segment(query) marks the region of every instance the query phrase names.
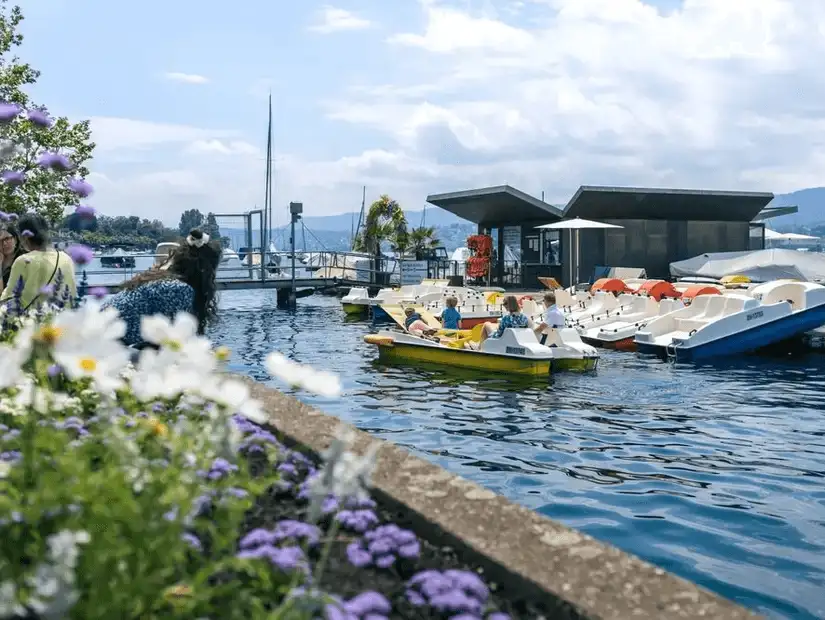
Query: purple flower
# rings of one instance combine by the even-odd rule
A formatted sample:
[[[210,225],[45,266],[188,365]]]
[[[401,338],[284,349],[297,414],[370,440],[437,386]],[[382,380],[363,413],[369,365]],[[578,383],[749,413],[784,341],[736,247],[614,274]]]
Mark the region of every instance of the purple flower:
[[[393,565],[398,558],[410,559],[418,557],[420,553],[420,544],[413,532],[401,528],[393,524],[387,524],[366,532],[361,540],[350,543],[347,547],[347,555],[351,564],[358,567],[373,565],[379,568],[388,568]]]
[[[392,606],[385,596],[375,591],[366,591],[346,601],[330,603],[325,606],[324,612],[327,620],[372,620],[387,619],[392,610]]]
[[[90,218],[94,217],[96,212],[94,208],[89,206],[79,205],[75,208],[75,214],[81,217]]]
[[[40,288],[39,293],[42,295],[48,296],[52,296],[53,295],[55,290],[55,286],[52,284],[47,284]]]
[[[194,535],[190,533],[184,533],[181,537],[181,539],[194,549],[200,551],[202,550],[202,545],[199,539]]]
[[[211,480],[218,480],[228,476],[237,471],[238,471],[238,466],[229,462],[226,459],[218,457],[211,463],[210,470],[204,476]]]
[[[63,171],[67,171],[72,169],[72,164],[68,157],[60,153],[52,152],[44,152],[39,159],[38,163],[42,168]]]
[[[21,113],[22,109],[18,104],[4,102],[0,104],[0,123],[8,123],[14,120]]]
[[[244,550],[253,549],[262,546],[275,544],[275,536],[273,532],[262,528],[256,528],[244,536],[239,543],[240,548]]]
[[[421,606],[428,605],[438,612],[446,614],[471,614],[478,618],[489,600],[489,590],[479,576],[469,571],[449,570],[443,572],[435,570],[425,570],[415,575],[407,584],[406,597],[414,605]]]
[[[108,295],[108,289],[105,287],[93,287],[89,289],[88,293],[97,299],[102,299]]]
[[[6,213],[7,212],[0,211],[0,222],[10,221],[10,214]]]
[[[314,546],[318,544],[320,537],[320,531],[316,526],[296,520],[282,520],[277,522],[272,530],[257,528],[251,531],[240,540],[239,545],[242,550],[252,550],[261,546],[274,546],[284,542],[292,544],[300,544],[305,543],[310,546]]]
[[[359,510],[343,510],[337,513],[335,518],[345,529],[359,533],[364,533],[372,527],[378,524],[378,518],[374,511],[369,509],[363,509]]]
[[[66,248],[65,252],[69,255],[73,262],[79,265],[85,265],[89,263],[93,260],[94,256],[92,249],[87,246],[79,244],[75,244]]]
[[[276,568],[285,572],[289,572],[297,570],[308,572],[309,566],[306,557],[303,552],[299,547],[289,547],[281,548],[270,545],[262,545],[257,547],[239,552],[236,556],[241,559],[267,559]]]
[[[48,376],[54,378],[61,374],[62,368],[57,364],[51,364],[47,370]]]
[[[52,121],[44,110],[41,110],[36,108],[32,108],[27,113],[28,120],[39,127],[48,128],[52,126]]]
[[[27,229],[22,231],[21,231],[20,235],[23,237],[29,238],[34,237],[34,233]]]
[[[16,187],[20,186],[24,184],[26,180],[26,176],[24,173],[12,170],[5,170],[0,176],[3,183],[12,187]]]
[[[68,188],[81,198],[86,198],[92,195],[93,191],[93,187],[83,179],[77,178],[73,178],[68,183]]]

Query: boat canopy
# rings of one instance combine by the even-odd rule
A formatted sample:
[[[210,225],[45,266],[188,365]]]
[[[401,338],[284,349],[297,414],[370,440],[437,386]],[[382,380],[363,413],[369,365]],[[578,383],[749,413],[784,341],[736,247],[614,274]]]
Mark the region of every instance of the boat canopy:
[[[720,279],[726,276],[740,275],[748,277],[752,282],[765,282],[782,279],[793,279],[816,282],[825,282],[825,254],[800,252],[786,249],[768,249],[748,252],[732,252],[703,254],[686,260],[670,263],[670,273],[673,278],[700,277]]]

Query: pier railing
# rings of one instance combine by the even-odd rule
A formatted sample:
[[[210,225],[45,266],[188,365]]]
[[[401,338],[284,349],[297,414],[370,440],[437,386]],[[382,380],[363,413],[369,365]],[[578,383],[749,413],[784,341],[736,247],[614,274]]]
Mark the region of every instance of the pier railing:
[[[294,263],[294,280],[304,288],[315,283],[321,288],[338,285],[351,286],[387,286],[411,283],[428,278],[444,279],[464,275],[464,264],[456,261],[437,260],[417,261],[411,258],[373,257],[360,253],[331,251],[309,252],[297,251]],[[287,251],[265,252],[254,250],[246,252],[229,254],[219,266],[217,276],[219,283],[231,283],[233,288],[254,288],[284,286],[293,280],[293,254]],[[133,265],[114,267],[103,267],[98,260],[84,268],[81,274],[82,286],[104,286],[115,289],[139,273],[161,266],[168,258],[167,254],[134,253],[117,255],[120,262]],[[242,286],[245,281],[249,287]]]

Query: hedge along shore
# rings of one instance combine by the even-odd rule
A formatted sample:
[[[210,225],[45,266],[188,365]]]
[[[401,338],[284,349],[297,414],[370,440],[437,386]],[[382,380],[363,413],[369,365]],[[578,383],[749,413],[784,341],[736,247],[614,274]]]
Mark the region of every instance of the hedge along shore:
[[[432,543],[452,546],[466,562],[480,566],[500,587],[501,596],[513,592],[556,610],[552,618],[605,620],[634,619],[755,619],[761,617],[723,598],[626,553],[558,523],[414,455],[400,447],[355,429],[354,449],[361,454],[372,441],[382,444],[373,478],[372,496],[387,508],[403,514],[412,530]],[[342,422],[276,390],[244,377],[284,440],[319,456],[336,435]]]

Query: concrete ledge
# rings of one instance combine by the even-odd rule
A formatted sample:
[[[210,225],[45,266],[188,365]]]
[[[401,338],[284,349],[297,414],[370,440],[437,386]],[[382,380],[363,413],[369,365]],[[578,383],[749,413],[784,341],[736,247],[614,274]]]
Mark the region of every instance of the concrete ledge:
[[[554,609],[553,618],[577,618],[605,620],[634,619],[757,619],[756,614],[637,558],[542,516],[416,456],[397,446],[356,430],[356,450],[362,453],[371,442],[382,442],[372,489],[375,499],[389,509],[399,512],[410,527],[430,542],[452,546],[466,562],[483,567],[489,578],[498,583],[505,597],[529,599]],[[335,435],[340,423],[339,419],[322,413],[280,392],[245,378],[286,441],[302,446],[316,455],[326,448]]]

